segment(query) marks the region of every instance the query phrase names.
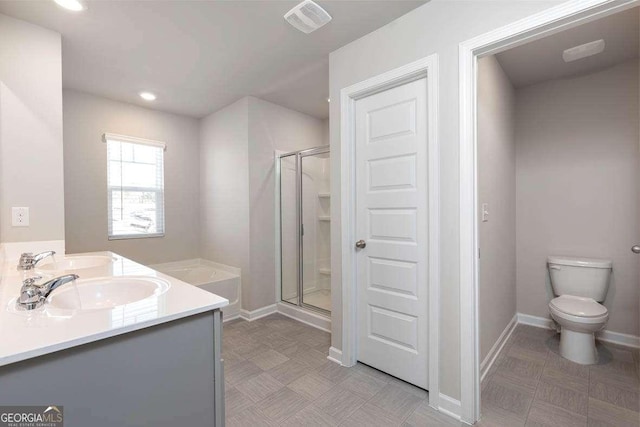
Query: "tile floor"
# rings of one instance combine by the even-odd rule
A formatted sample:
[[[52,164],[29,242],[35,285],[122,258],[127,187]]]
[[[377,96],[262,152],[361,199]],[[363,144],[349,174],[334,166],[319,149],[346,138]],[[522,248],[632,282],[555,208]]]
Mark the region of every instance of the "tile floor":
[[[278,314],[251,322],[236,320],[224,324],[223,356],[225,360],[226,419],[228,427],[293,426],[453,426],[460,424],[428,407],[427,392],[364,365],[346,368],[326,360],[331,335]]]
[[[640,426],[640,376],[638,351],[608,344],[598,344],[600,359],[598,365],[586,366],[577,364],[562,358],[559,354],[559,335],[552,331],[527,326],[519,325],[510,338],[482,384],[481,403],[482,418],[480,422],[481,426],[610,426]]]
[[[294,426],[458,426],[462,424],[428,407],[428,392],[361,364],[349,369],[326,360],[330,341],[329,334],[277,314],[252,322],[237,320],[224,324],[224,345],[227,427]],[[558,351],[559,336],[552,331],[520,325],[513,333],[482,384],[482,418],[476,425],[483,427],[544,426],[562,427],[583,426],[640,426],[640,356],[637,351],[607,344],[599,344],[600,364],[591,366],[579,365],[561,358]]]

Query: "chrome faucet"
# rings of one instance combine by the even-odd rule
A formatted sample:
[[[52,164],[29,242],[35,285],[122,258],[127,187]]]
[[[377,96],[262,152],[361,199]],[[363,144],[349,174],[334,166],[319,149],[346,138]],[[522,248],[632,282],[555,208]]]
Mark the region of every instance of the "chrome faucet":
[[[79,276],[74,274],[69,274],[52,279],[41,285],[35,283],[43,278],[39,276],[29,278],[23,281],[22,287],[20,293],[17,303],[18,306],[28,310],[32,310],[43,305],[47,298],[54,290],[63,285],[79,278]]]
[[[46,251],[48,252],[43,252],[36,255],[30,252],[26,253],[22,253],[19,262],[17,269],[20,270],[28,270],[33,269],[36,265],[38,263],[46,257],[55,255],[55,251]]]

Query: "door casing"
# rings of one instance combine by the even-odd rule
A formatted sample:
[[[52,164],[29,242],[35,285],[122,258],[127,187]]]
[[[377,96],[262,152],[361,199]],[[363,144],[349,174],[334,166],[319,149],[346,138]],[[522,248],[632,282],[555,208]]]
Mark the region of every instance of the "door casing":
[[[639,5],[640,0],[571,0],[559,5],[461,43],[459,47],[459,97],[460,111],[459,124],[460,146],[459,159],[460,211],[460,352],[461,356],[460,377],[461,381],[460,418],[464,423],[473,424],[480,418],[480,375],[478,301],[478,259],[479,255],[477,205],[477,137],[476,132],[477,58],[494,54]]]

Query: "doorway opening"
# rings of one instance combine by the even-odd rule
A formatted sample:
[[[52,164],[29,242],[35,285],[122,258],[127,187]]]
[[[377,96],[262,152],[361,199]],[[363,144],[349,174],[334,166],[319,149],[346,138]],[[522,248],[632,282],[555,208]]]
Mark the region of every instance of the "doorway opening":
[[[596,410],[588,411],[590,405],[600,403],[590,395],[589,372],[603,367],[574,364],[562,355],[560,326],[549,304],[556,297],[570,294],[559,292],[550,273],[558,258],[599,258],[612,261],[613,271],[605,298],[594,297],[592,306],[608,310],[608,323],[595,338],[627,347],[621,351],[607,351],[609,344],[597,345],[603,365],[617,357],[633,357],[635,351],[628,346],[638,346],[638,288],[640,263],[632,248],[640,238],[640,184],[637,179],[640,160],[638,97],[640,13],[635,2],[572,2],[463,43],[460,50],[461,134],[461,353],[468,356],[462,359],[461,419],[472,423],[481,417],[511,425],[522,422],[554,424],[553,418],[565,415],[590,418]],[[606,49],[573,61],[568,51],[603,39]],[[586,385],[568,378],[553,385],[552,370],[561,364],[562,375],[586,373]],[[543,396],[571,393],[581,405],[562,405]],[[508,370],[518,364],[526,364],[533,376],[529,379]],[[509,396],[520,405],[507,408],[495,402],[497,395]],[[606,382],[608,376],[594,376]]]

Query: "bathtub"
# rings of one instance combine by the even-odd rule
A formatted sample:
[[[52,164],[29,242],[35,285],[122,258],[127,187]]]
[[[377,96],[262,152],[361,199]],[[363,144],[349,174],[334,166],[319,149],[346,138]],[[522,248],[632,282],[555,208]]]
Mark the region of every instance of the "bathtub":
[[[192,259],[159,264],[150,265],[148,266],[160,272],[225,298],[229,300],[229,306],[223,308],[224,319],[229,320],[238,317],[240,313],[240,307],[239,300],[241,281],[241,272],[239,268],[229,266],[202,259]]]

